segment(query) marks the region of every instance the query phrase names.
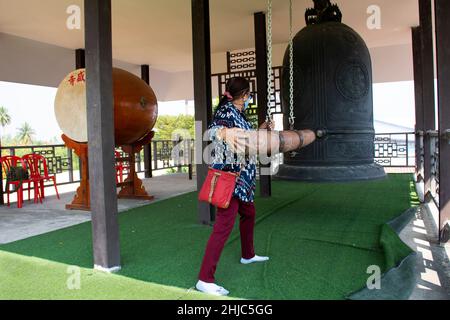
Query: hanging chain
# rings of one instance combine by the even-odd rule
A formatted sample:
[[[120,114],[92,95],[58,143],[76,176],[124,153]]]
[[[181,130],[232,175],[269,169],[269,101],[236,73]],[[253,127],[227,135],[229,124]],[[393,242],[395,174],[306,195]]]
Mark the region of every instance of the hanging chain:
[[[293,16],[292,4],[292,0],[290,0],[289,3],[289,57],[290,61],[289,68],[289,103],[290,109],[289,120],[290,130],[295,130],[295,126],[294,103],[294,59],[293,36],[293,21],[292,14]],[[291,157],[294,158],[297,156],[298,152],[293,150],[290,154]]]
[[[294,130],[295,128],[294,104],[294,65],[293,67],[294,61],[294,57],[293,52],[294,54],[293,45],[293,32],[292,5],[292,0],[290,0],[289,7],[289,24],[290,28],[289,41],[289,51],[290,65],[289,82],[290,86],[289,91],[290,94],[289,99],[290,111],[289,120],[290,130]]]
[[[268,16],[267,39],[267,116],[266,120],[271,122],[272,115],[272,111],[271,104],[273,92],[272,87],[272,0],[268,0],[267,4],[268,6],[267,16]]]

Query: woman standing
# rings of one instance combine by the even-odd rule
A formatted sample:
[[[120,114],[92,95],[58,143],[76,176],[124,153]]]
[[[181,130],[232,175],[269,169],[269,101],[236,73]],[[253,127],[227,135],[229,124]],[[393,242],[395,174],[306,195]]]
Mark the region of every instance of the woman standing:
[[[218,208],[215,223],[207,245],[196,286],[197,290],[207,293],[218,295],[228,295],[228,291],[222,287],[215,284],[214,276],[221,253],[234,225],[237,214],[240,213],[240,229],[242,257],[240,262],[244,264],[267,261],[269,257],[255,255],[253,240],[254,234],[255,216],[254,195],[256,183],[256,156],[251,156],[240,160],[228,147],[222,140],[221,128],[240,128],[246,130],[252,129],[250,122],[246,119],[245,112],[252,98],[250,94],[250,86],[248,81],[241,77],[230,78],[226,85],[226,91],[219,104],[212,123],[209,127],[210,137],[214,144],[212,168],[222,170],[236,172],[241,172],[236,184],[233,196],[227,209]],[[269,124],[265,123],[259,129],[267,129]]]
[[[255,219],[254,195],[256,184],[256,155],[247,156],[241,152],[236,154],[232,151],[235,146],[227,144],[224,139],[234,145],[233,139],[228,139],[226,132],[233,136],[232,131],[241,130],[251,130],[252,126],[244,115],[252,98],[250,94],[250,86],[248,81],[240,76],[228,80],[225,93],[220,102],[209,129],[210,138],[213,142],[213,156],[212,167],[219,170],[236,172],[240,172],[230,204],[227,209],[218,208],[212,233],[207,244],[196,287],[200,291],[216,295],[228,295],[228,291],[215,283],[214,275],[221,253],[234,225],[237,214],[241,214],[239,226],[241,243],[241,256],[240,263],[245,264],[268,261],[269,257],[256,255],[253,242]],[[314,132],[310,130],[290,131],[290,133],[297,137],[298,143],[293,145],[291,141],[290,146],[295,148],[307,146],[314,141],[316,137]],[[265,123],[258,129],[273,129],[272,123]]]

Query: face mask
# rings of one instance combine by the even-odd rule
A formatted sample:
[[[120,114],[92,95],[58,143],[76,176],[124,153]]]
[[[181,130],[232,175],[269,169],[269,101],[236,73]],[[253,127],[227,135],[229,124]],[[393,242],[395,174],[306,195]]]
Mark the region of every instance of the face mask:
[[[252,97],[250,94],[247,100],[245,100],[243,110],[244,111],[247,109],[252,99]]]

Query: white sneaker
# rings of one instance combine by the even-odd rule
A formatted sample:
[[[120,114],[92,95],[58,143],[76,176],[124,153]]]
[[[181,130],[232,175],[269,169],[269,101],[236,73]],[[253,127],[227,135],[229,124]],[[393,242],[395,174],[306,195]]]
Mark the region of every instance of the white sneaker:
[[[260,256],[256,255],[252,258],[251,259],[247,259],[241,258],[240,262],[243,264],[249,264],[255,262],[263,262],[269,260],[269,257],[264,256]]]
[[[196,289],[199,291],[209,294],[220,296],[226,296],[230,293],[228,291],[222,287],[217,285],[214,283],[209,283],[199,280],[196,285]]]

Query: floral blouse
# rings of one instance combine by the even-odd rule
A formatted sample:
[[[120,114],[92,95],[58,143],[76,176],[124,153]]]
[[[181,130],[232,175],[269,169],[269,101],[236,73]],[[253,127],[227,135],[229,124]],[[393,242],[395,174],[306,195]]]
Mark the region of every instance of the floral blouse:
[[[216,139],[217,130],[221,128],[232,128],[234,127],[249,130],[253,129],[251,124],[246,118],[244,113],[238,110],[230,101],[217,110],[213,120],[209,127],[209,138],[213,141],[212,160],[211,166],[215,169],[226,171],[238,172],[241,171],[240,175],[237,181],[233,196],[244,202],[253,202],[256,185],[256,156],[247,156],[234,154],[228,147],[224,141],[220,141]]]

